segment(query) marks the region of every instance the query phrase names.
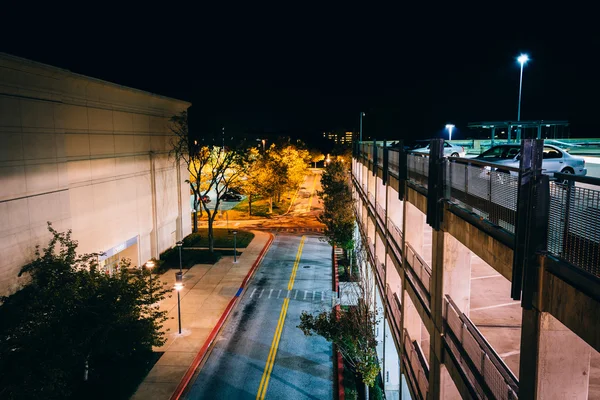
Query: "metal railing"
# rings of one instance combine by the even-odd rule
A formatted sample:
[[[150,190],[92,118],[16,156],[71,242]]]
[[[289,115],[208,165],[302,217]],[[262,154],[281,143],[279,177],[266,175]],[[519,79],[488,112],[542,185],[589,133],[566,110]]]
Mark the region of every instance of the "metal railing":
[[[375,207],[375,199],[374,195],[370,192],[368,194],[368,198],[369,202],[372,207]]]
[[[371,257],[375,257],[374,245],[370,237],[367,236],[367,242],[368,248],[370,252]]]
[[[377,164],[379,167],[383,167],[383,156],[384,148],[380,146],[378,146],[377,149]]]
[[[417,352],[421,351],[416,347],[419,345],[412,341],[406,329],[404,331],[404,350],[412,371],[418,389],[422,399],[426,399],[428,394],[429,387],[428,376],[428,367],[424,363],[424,357]]]
[[[399,176],[399,151],[397,150],[392,149],[388,149],[388,167],[389,171],[397,177]]]
[[[408,263],[411,267],[415,275],[417,276],[428,293],[430,293],[431,281],[431,268],[415,251],[407,241],[406,246],[407,249],[406,254],[406,259]]]
[[[382,206],[381,207],[380,203],[377,203],[376,205],[376,209],[377,213],[382,220],[383,221],[387,220],[386,219],[386,213]]]
[[[566,178],[567,184],[550,182],[550,204],[548,238],[548,252],[556,257],[588,272],[600,278],[600,179],[589,178],[583,179],[567,175],[559,175],[561,180]],[[574,185],[577,180],[578,186]],[[583,182],[587,182],[585,187]]]
[[[445,195],[446,199],[467,209],[492,223],[505,229],[511,233],[515,232],[518,187],[518,169],[510,167],[502,167],[506,172],[500,172],[493,170],[489,163],[485,163],[469,159],[452,158],[447,160],[447,165],[445,183]]]
[[[366,153],[367,159],[372,162],[373,160],[373,145],[370,143],[366,143],[368,144],[364,144],[364,148],[363,148]]]
[[[468,377],[473,387],[481,398],[486,398],[485,391],[481,385],[485,384],[494,397],[501,400],[518,399],[518,380],[500,357],[487,342],[483,336],[471,322],[458,308],[447,294],[444,299],[444,317],[447,326],[468,357],[470,363],[466,361],[451,338],[446,338],[445,340],[454,356]],[[476,371],[471,371],[473,366]]]
[[[402,249],[402,243],[403,235],[401,230],[395,225],[391,219],[392,218],[388,218],[388,231],[390,235],[399,249]]]
[[[400,338],[402,317],[401,304],[397,294],[392,291],[391,287],[387,283],[386,288],[387,298],[390,308],[392,319],[392,324],[393,328],[396,332],[397,337]]]
[[[379,282],[381,282],[383,286],[385,283],[385,267],[383,263],[379,260],[377,256],[375,256],[375,268],[379,278]]]
[[[407,160],[408,180],[414,183],[426,188],[428,187],[429,165],[429,156],[424,154],[413,153],[409,153],[407,156]]]

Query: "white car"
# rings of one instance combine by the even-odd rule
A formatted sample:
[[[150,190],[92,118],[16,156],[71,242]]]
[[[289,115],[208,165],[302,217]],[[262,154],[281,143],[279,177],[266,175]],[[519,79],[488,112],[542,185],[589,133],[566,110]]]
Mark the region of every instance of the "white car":
[[[556,171],[565,174],[572,174],[580,176],[584,176],[588,173],[585,167],[585,160],[581,157],[574,156],[562,149],[556,146],[545,144],[543,150],[542,170],[544,174],[552,176]],[[475,160],[492,163],[498,165],[495,169],[500,172],[504,172],[501,167],[506,166],[515,168],[519,168],[520,158],[520,144],[504,144],[502,145],[494,146],[473,159]],[[511,175],[518,175],[515,171],[510,171]]]
[[[445,141],[444,144],[444,157],[465,157],[466,152],[463,146],[457,146]],[[430,154],[430,141],[417,141],[409,150],[413,152],[425,154]]]

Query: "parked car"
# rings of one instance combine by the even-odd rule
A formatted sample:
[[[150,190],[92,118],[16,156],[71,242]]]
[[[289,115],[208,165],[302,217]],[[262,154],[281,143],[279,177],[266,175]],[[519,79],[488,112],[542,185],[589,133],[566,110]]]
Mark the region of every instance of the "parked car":
[[[553,145],[544,144],[542,165],[543,173],[552,176],[556,172],[567,174],[574,174],[580,176],[584,176],[588,173],[585,167],[585,160],[581,157],[571,155],[563,149]],[[520,152],[520,144],[505,144],[492,147],[473,159],[498,165],[495,170],[503,172],[501,166],[506,166],[515,168],[519,168]],[[510,171],[511,175],[517,175],[515,171]]]
[[[221,200],[224,201],[240,201],[242,198],[242,196],[238,194],[230,193],[232,192],[227,192],[221,196]]]
[[[238,189],[234,188],[229,188],[226,193],[232,193],[230,194],[240,195],[242,194]]]
[[[205,195],[201,196],[201,201],[204,203],[209,203],[211,200],[209,196],[208,195]]]
[[[457,146],[445,141],[444,144],[444,157],[464,157],[466,153],[465,149],[461,146]],[[421,140],[423,141],[417,141],[407,150],[414,152],[426,154],[430,154],[430,141]]]

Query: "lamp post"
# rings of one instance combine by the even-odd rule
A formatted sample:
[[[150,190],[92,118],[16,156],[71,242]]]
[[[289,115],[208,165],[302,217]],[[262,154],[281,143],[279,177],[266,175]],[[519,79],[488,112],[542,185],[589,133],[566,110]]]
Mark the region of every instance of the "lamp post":
[[[263,154],[265,151],[266,139],[255,139],[258,141],[262,143],[263,150]]]
[[[181,273],[182,271],[182,251],[183,241],[177,241],[176,244],[179,250],[179,268]]]
[[[152,289],[152,269],[154,268],[155,264],[153,260],[150,260],[145,263],[146,267],[150,272],[150,298],[151,302],[153,300],[152,297],[153,290]]]
[[[367,115],[363,112],[360,112],[360,126],[359,141],[362,142],[362,122],[363,116]]]
[[[233,231],[234,239],[234,263],[237,263],[237,249],[236,244],[237,230],[235,230]]]
[[[177,292],[178,306],[178,320],[179,334],[181,334],[181,315],[180,296],[180,292],[183,288],[183,276],[182,272],[176,272],[176,277],[175,288]]]
[[[522,89],[523,73],[524,65],[529,59],[528,55],[524,54],[521,54],[517,59],[517,60],[520,64],[520,76],[519,91],[518,110],[518,114],[517,121],[520,122],[521,108]],[[521,138],[521,130],[519,126],[518,131],[518,140],[522,139]]]
[[[451,124],[447,124],[446,123],[445,128],[448,129],[449,135],[449,139],[447,140],[451,141],[452,139],[452,131],[455,126],[456,125]]]

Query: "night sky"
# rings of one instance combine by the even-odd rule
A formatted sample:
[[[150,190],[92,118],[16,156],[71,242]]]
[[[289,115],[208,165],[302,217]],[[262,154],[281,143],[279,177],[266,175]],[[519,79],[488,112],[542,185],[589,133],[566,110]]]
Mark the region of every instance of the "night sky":
[[[3,36],[0,51],[65,68],[82,74],[192,102],[190,126],[194,136],[214,134],[224,126],[228,135],[291,135],[316,144],[324,131],[336,129],[358,130],[360,110],[366,112],[363,135],[379,139],[429,138],[442,135],[445,123],[456,123],[455,139],[472,136],[465,123],[472,121],[516,119],[519,75],[516,56],[525,51],[532,59],[525,67],[521,119],[569,119],[571,137],[600,137],[596,117],[600,109],[600,38],[596,21],[585,21],[586,15],[594,16],[593,10],[537,9],[497,2],[496,8],[442,8],[433,3],[389,9],[354,8],[350,11],[313,5],[300,8],[298,4],[289,9],[249,5],[243,9],[228,3],[229,10],[199,9],[158,10],[162,18],[130,13],[97,25],[85,19],[69,25],[54,23],[43,29],[31,20],[28,26],[36,26],[39,34]]]

